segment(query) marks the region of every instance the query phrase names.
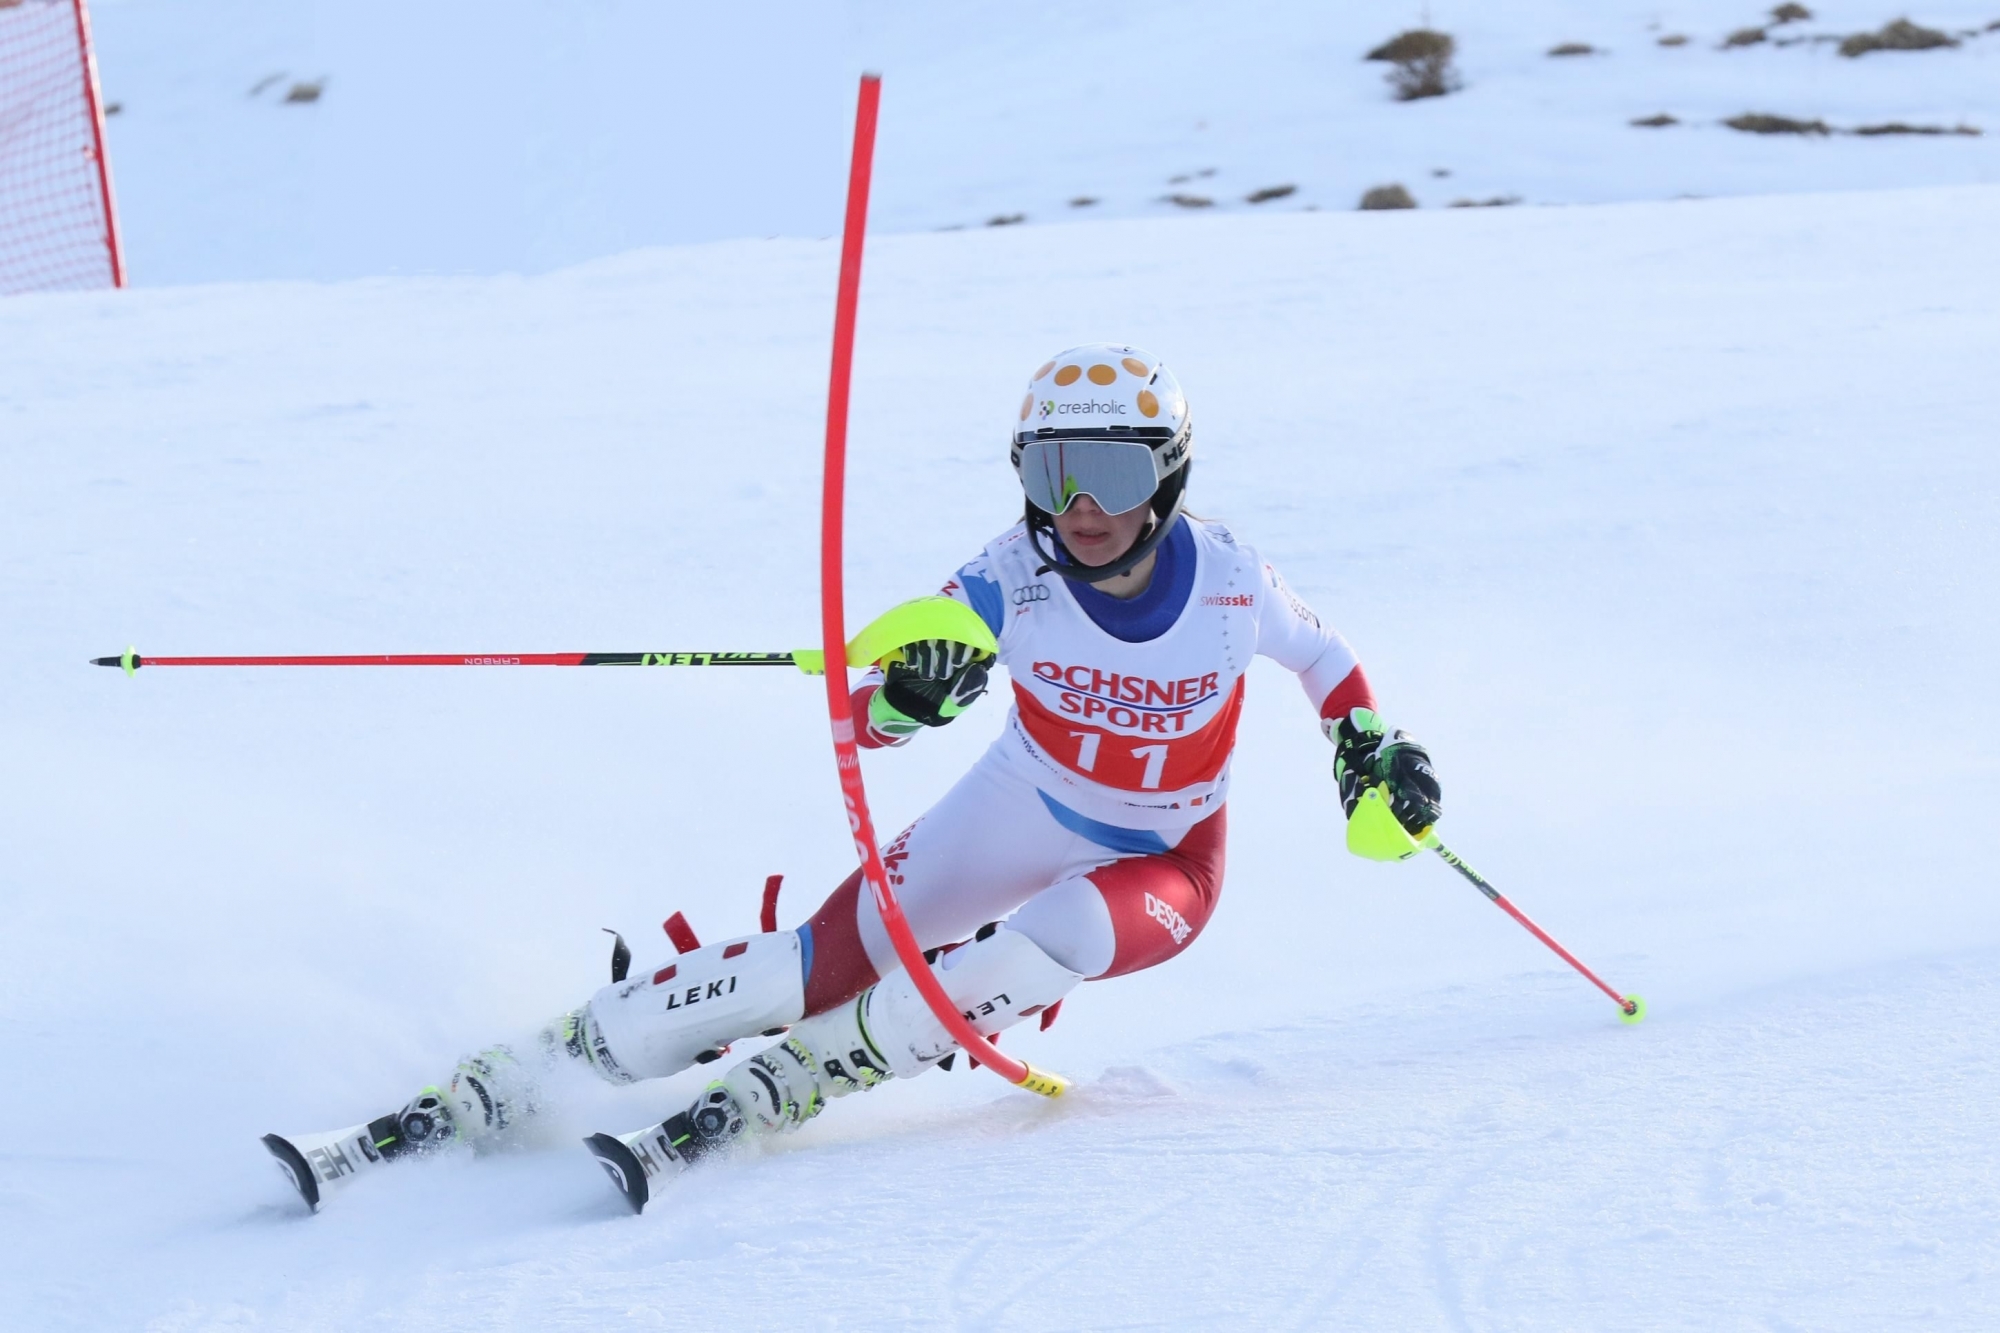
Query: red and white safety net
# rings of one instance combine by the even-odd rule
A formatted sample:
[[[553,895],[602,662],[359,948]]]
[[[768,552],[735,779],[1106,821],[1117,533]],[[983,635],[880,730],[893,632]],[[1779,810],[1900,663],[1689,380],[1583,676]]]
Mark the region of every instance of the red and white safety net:
[[[0,0],[0,294],[123,286],[108,172],[102,148],[102,123],[83,0]]]

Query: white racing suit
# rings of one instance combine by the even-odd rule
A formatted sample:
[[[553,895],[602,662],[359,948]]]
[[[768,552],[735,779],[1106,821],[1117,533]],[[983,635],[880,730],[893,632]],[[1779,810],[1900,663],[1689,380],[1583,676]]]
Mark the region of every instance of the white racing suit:
[[[1262,653],[1295,672],[1325,722],[1374,702],[1351,648],[1285,587],[1275,570],[1218,524],[1184,517],[1162,545],[1149,588],[1122,602],[1044,568],[1018,524],[959,570],[943,591],[973,608],[994,632],[1014,693],[1005,729],[970,772],[884,850],[885,868],[920,947],[957,947],[933,963],[940,981],[963,1013],[988,1035],[1056,1005],[1076,982],[1153,967],[1189,947],[1213,912],[1222,879],[1228,770],[1251,657]],[[608,987],[564,1021],[560,1043],[612,1080],[664,1077],[739,1038],[791,1025],[785,1042],[736,1066],[710,1093],[722,1138],[750,1123],[783,1128],[816,1113],[826,1098],[925,1068],[953,1047],[901,968],[858,870],[799,929],[708,945],[650,974]],[[896,743],[867,726],[868,702],[882,677],[872,672],[852,694],[857,733],[869,748]]]

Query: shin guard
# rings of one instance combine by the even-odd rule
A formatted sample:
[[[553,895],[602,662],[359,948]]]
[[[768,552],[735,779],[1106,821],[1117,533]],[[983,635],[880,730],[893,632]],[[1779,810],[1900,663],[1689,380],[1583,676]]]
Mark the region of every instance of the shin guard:
[[[959,1011],[981,1035],[991,1036],[1058,1002],[1085,978],[1056,962],[1025,935],[1000,924],[983,928],[970,944],[942,955],[932,970]],[[863,1021],[872,1044],[884,1054],[894,1075],[906,1077],[922,1071],[958,1047],[905,971],[886,978],[864,997]]]
[[[722,1051],[731,1042],[797,1022],[805,1008],[800,940],[794,931],[754,935],[693,950],[646,976],[619,982],[600,990],[585,1007],[563,1021],[562,1045],[571,1055],[584,1059],[606,1080],[622,1083],[668,1076],[695,1064],[705,1053]]]
[[[711,1085],[688,1113],[698,1155],[747,1130],[769,1133],[793,1130],[820,1112],[829,1100],[870,1088],[892,1077],[911,1077],[958,1048],[905,972],[897,972],[846,1004],[796,1024],[783,1042],[734,1066],[720,1082]],[[1001,926],[982,931],[972,942],[943,956],[933,969],[954,1003],[983,1035],[995,1034],[1061,1000],[1083,977],[1058,964],[1025,936]]]

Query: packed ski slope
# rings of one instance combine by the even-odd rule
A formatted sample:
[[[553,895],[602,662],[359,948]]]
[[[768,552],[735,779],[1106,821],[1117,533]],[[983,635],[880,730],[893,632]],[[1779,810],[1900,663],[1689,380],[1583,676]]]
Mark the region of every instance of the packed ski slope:
[[[1967,188],[1537,210],[1145,220],[879,239],[863,287],[848,590],[858,613],[931,588],[1019,506],[1001,440],[1023,376],[1049,350],[1087,337],[1127,337],[1172,359],[1199,418],[1194,503],[1258,543],[1360,650],[1392,716],[1432,744],[1454,845],[1653,1014],[1636,1028],[1434,859],[1383,867],[1344,856],[1326,746],[1290,680],[1260,663],[1241,730],[1228,884],[1214,924],[1178,965],[1079,991],[1051,1032],[1008,1039],[1081,1086],[1053,1104],[960,1069],[849,1100],[774,1151],[690,1179],[640,1219],[627,1215],[575,1138],[657,1119],[687,1088],[576,1089],[535,1151],[398,1170],[308,1219],[255,1142],[262,1131],[326,1128],[390,1109],[472,1044],[524,1031],[601,984],[609,925],[665,955],[655,923],[678,907],[709,937],[751,928],[763,875],[787,872],[786,925],[850,867],[818,689],[800,676],[712,671],[97,671],[84,659],[108,652],[787,648],[812,640],[818,454],[834,245],[751,241],[639,252],[538,277],[253,284],[15,300],[0,307],[0,597],[8,633],[0,664],[0,1086],[0,1310],[30,1329],[796,1327],[1979,1329],[1999,1320],[2000,914],[1983,835],[1997,801],[1995,652],[2000,190]],[[884,827],[915,815],[999,728],[995,706],[867,765]]]
[[[1771,26],[1766,42],[1723,50],[1730,33],[1770,24],[1771,0],[1526,0],[1508,4],[1162,0],[1142,6],[1081,5],[1062,0],[772,0],[753,6],[534,0],[94,0],[111,140],[131,270],[137,283],[543,270],[641,246],[752,236],[826,237],[838,229],[842,142],[856,69],[887,72],[876,224],[884,232],[1089,219],[1353,209],[1368,188],[1401,182],[1424,208],[1507,198],[1528,206],[2000,181],[2000,0],[1929,0],[1909,16],[1954,38],[1957,47],[1839,57],[1837,40],[1902,16],[1888,0],[1814,0],[1812,20]],[[1398,103],[1366,51],[1420,22],[1453,35],[1463,88],[1450,96]],[[1983,136],[1756,136],[1722,124],[1747,112],[1823,121],[1837,131],[1888,124],[1984,130]],[[1551,58],[1563,43],[1589,44],[1590,56]],[[1252,205],[1250,194],[1284,185],[1293,193]],[[1679,122],[1663,129],[1631,124],[1664,113]]]

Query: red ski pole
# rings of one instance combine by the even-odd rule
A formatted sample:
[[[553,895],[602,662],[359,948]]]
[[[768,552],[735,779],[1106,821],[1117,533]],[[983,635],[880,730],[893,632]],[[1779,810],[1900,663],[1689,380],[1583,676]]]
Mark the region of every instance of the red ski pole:
[[[843,522],[847,424],[859,283],[880,87],[879,75],[864,74],[860,84],[847,205],[843,229],[828,401],[822,505],[821,576],[822,635],[828,664],[845,660]],[[854,842],[869,887],[895,951],[923,997],[954,1040],[974,1058],[1014,1084],[1049,1097],[1059,1096],[1069,1086],[1062,1076],[1038,1070],[1003,1053],[966,1020],[935,978],[888,882],[867,803],[844,671],[828,670],[825,677],[837,767]]]
[[[806,661],[796,652],[675,651],[637,652],[492,653],[426,654],[192,656],[165,657],[143,656],[130,647],[123,655],[90,659],[93,665],[124,669],[128,675],[143,667],[505,666],[793,666],[816,674],[819,659],[815,651]]]
[[[1491,900],[1618,1005],[1621,1023],[1637,1023],[1646,1015],[1645,1001],[1636,994],[1622,994],[1604,981],[1512,903],[1466,862],[1442,843],[1433,832],[1425,832],[1418,841],[1435,852]]]

